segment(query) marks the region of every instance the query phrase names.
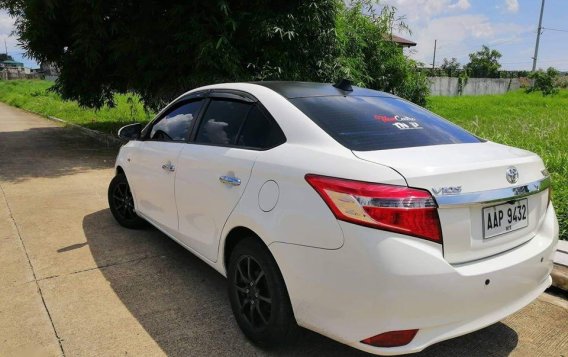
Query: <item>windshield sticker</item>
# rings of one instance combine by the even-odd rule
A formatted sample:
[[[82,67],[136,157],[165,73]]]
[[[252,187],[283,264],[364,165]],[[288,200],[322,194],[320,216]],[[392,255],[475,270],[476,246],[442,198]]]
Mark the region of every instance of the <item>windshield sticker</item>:
[[[382,115],[374,115],[374,119],[375,119],[384,123],[390,123],[398,129],[402,130],[423,129],[414,117],[402,116],[396,115],[392,116]]]

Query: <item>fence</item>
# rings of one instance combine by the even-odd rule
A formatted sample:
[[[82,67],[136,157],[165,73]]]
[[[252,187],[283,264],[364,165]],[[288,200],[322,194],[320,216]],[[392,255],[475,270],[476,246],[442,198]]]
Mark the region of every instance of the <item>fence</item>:
[[[470,78],[465,81],[455,77],[429,77],[430,83],[430,91],[432,96],[446,96],[469,95],[500,94],[519,89],[521,86],[521,81],[517,78]]]
[[[1,70],[0,71],[0,80],[4,80],[25,79],[37,79],[42,78],[42,74],[37,72],[27,73],[23,72],[25,71],[18,68],[6,68]]]

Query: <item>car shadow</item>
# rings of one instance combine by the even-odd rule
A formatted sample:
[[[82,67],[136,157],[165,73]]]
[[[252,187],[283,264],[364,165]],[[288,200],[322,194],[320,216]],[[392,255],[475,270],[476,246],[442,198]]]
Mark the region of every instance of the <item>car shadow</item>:
[[[83,229],[91,252],[102,273],[124,305],[168,356],[207,355],[315,355],[338,356],[364,356],[368,354],[339,343],[313,332],[305,330],[297,344],[276,350],[268,351],[257,348],[245,339],[234,321],[226,294],[226,281],[220,274],[189,252],[157,230],[152,228],[141,230],[130,230],[120,227],[114,220],[109,210],[105,209],[85,216],[83,220]],[[417,355],[422,356],[454,356],[458,355],[479,356],[506,356],[516,347],[518,340],[517,333],[503,323],[497,323],[482,330],[434,345]]]
[[[92,138],[71,127],[37,127],[18,131],[0,131],[0,180],[8,182],[20,182],[27,179],[40,177],[49,178],[75,174],[91,170],[112,167],[118,148],[106,148]]]

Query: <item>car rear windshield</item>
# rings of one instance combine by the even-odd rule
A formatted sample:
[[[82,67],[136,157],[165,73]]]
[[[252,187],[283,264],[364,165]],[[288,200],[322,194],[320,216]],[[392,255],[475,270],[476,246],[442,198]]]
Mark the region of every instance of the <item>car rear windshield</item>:
[[[475,143],[483,141],[461,128],[416,105],[400,99],[387,97],[339,96],[327,96],[325,97],[308,97],[291,99],[292,103],[337,141],[350,150],[359,151],[366,151],[392,149],[422,146],[463,143]]]

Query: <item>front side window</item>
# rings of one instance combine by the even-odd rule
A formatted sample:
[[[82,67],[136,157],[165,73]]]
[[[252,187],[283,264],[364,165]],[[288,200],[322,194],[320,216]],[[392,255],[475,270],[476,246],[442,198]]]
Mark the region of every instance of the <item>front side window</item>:
[[[153,126],[149,136],[150,140],[165,141],[184,141],[188,139],[190,129],[201,107],[203,100],[198,100],[183,104],[175,108],[166,114],[159,120]]]
[[[235,145],[236,137],[248,113],[253,105],[248,103],[230,100],[216,99],[212,99],[203,116],[195,141],[197,143],[213,144],[222,146]]]
[[[291,102],[333,138],[348,149],[358,151],[381,150],[434,145],[464,143],[475,143],[483,141],[470,133],[455,125],[418,106],[400,99],[385,97],[342,96],[330,96],[326,97],[310,97],[291,99]]]

